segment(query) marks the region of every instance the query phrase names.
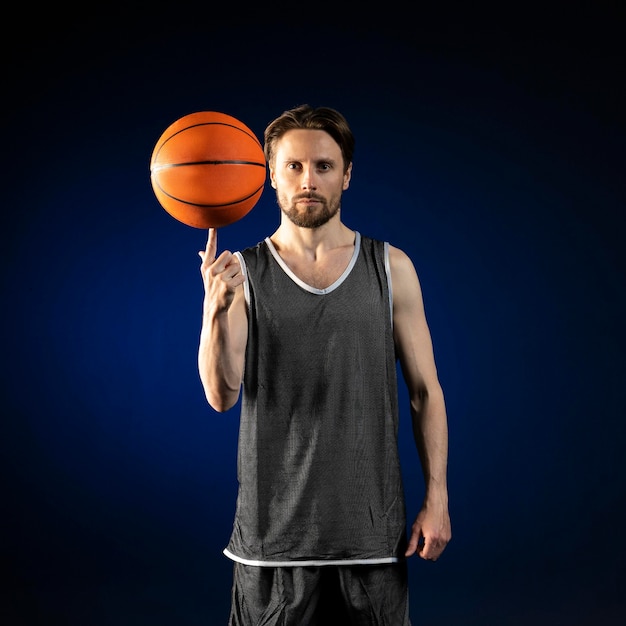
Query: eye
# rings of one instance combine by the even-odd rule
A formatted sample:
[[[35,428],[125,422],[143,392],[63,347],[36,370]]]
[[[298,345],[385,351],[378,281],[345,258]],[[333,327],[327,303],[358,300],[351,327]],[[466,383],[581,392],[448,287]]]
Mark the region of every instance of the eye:
[[[296,162],[292,162],[287,164],[287,169],[291,170],[295,170],[300,169],[300,164]]]
[[[331,164],[326,162],[323,162],[318,164],[318,169],[323,171],[327,171],[333,168]]]

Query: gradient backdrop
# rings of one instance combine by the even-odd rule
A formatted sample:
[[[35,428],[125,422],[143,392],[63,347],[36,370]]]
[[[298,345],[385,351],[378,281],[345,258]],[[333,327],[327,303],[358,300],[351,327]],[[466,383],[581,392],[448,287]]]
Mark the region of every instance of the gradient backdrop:
[[[453,539],[439,563],[411,560],[412,620],[418,626],[609,625],[625,623],[625,379],[626,254],[624,248],[626,104],[624,81],[623,15],[618,10],[585,14],[491,15],[489,20],[452,12],[443,19],[421,13],[384,19],[358,6],[351,15],[332,6],[284,6],[278,14],[259,6],[244,24],[203,13],[188,29],[177,23],[178,8],[131,23],[127,14],[96,14],[92,21],[72,19],[35,37],[29,18],[6,26],[20,35],[5,53],[2,150],[1,378],[2,560],[10,581],[2,587],[0,621],[8,626],[175,626],[226,625],[232,565],[221,553],[230,534],[235,502],[238,407],[220,415],[206,405],[195,364],[203,293],[197,251],[205,246],[206,232],[179,224],[158,205],[149,182],[149,160],[154,143],[169,124],[192,111],[217,110],[239,117],[261,137],[266,124],[284,110],[303,102],[339,108],[351,123],[357,139],[352,185],[344,196],[342,215],[348,226],[402,248],[414,259],[421,281],[451,424],[449,478]],[[251,246],[275,230],[280,215],[269,184],[256,208],[240,222],[219,230],[219,249]],[[422,480],[409,429],[407,398],[402,388],[402,451],[411,521],[422,499]]]

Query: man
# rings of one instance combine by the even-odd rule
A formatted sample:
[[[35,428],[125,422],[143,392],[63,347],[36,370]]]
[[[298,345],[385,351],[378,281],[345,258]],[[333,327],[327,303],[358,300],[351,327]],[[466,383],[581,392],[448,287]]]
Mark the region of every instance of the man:
[[[239,252],[217,252],[216,230],[210,228],[206,249],[200,252],[205,295],[198,359],[200,376],[209,404],[220,413],[233,407],[242,391],[238,461],[239,490],[233,531],[225,554],[235,562],[229,626],[342,624],[406,626],[410,625],[406,558],[414,554],[435,562],[451,538],[447,488],[447,418],[443,393],[438,378],[418,277],[410,258],[399,249],[351,230],[341,220],[341,199],[351,180],[354,138],[345,118],[333,108],[302,106],[286,111],[268,126],[264,135],[270,182],[275,190],[282,217],[276,231],[257,245]],[[397,446],[398,412],[396,358],[408,389],[414,433],[425,481],[425,498],[407,540],[405,506]]]

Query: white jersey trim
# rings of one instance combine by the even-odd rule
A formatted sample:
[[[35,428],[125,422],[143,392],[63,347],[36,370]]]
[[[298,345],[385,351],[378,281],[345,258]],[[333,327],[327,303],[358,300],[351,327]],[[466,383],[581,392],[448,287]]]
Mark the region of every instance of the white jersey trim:
[[[244,277],[244,281],[243,285],[244,289],[245,302],[249,305],[250,299],[250,287],[248,282],[248,278],[247,267],[245,261],[241,252],[237,250],[234,254],[239,261],[241,268],[242,274]]]
[[[388,564],[398,562],[398,557],[391,557],[371,559],[351,559],[329,560],[318,560],[314,559],[308,560],[284,561],[270,561],[246,559],[236,556],[227,549],[223,549],[223,554],[232,560],[246,565],[268,567],[299,567],[322,566],[328,565],[331,566],[345,565],[343,566]]]
[[[391,269],[389,255],[389,243],[385,241],[384,244],[384,260],[388,286],[389,296],[389,301],[392,329],[393,327],[393,293],[392,286]]]

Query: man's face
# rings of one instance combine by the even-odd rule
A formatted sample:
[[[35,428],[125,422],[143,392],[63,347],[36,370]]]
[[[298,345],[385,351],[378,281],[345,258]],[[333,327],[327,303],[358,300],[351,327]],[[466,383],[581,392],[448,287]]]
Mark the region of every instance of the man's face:
[[[278,203],[281,210],[295,225],[306,228],[318,228],[339,213],[342,192],[348,188],[351,174],[351,164],[344,175],[343,160],[340,147],[327,132],[319,130],[304,130],[298,129],[287,131],[276,144],[274,163],[270,168],[270,178],[272,186],[276,189]]]

